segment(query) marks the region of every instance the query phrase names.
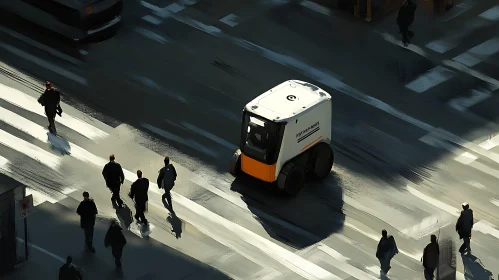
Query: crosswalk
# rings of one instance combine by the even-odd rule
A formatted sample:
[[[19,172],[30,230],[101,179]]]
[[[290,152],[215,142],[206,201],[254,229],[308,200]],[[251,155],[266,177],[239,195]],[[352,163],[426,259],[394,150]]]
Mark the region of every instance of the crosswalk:
[[[345,181],[341,195],[342,205],[338,207],[337,202],[327,202],[340,209],[330,212],[330,208],[315,207],[316,202],[329,199],[310,193],[304,193],[307,198],[293,204],[294,211],[287,209],[285,203],[273,208],[271,199],[260,193],[260,202],[265,202],[267,208],[251,203],[252,196],[232,191],[233,180],[227,174],[210,171],[191,170],[181,167],[180,177],[188,178],[184,184],[192,184],[192,190],[180,189],[174,195],[174,201],[180,206],[179,217],[235,254],[258,266],[251,277],[231,274],[235,279],[253,279],[257,276],[267,279],[377,279],[379,272],[379,264],[374,256],[381,229],[386,228],[397,237],[400,253],[393,262],[392,279],[421,279],[421,250],[426,244],[429,235],[441,228],[452,227],[459,209],[453,206],[462,202],[458,196],[441,194],[433,189],[412,185],[386,191],[374,190],[368,187],[379,183],[352,174],[340,165],[333,171]],[[102,147],[113,148],[120,142],[115,139],[117,129],[100,124],[94,119],[68,107],[62,118],[57,118],[62,137],[56,137],[47,133],[43,111],[36,101],[36,91],[15,89],[11,86],[0,85],[0,141],[1,147],[0,170],[30,186],[28,193],[34,194],[36,206],[45,202],[56,203],[83,187],[78,182],[83,176],[72,174],[75,167],[89,169],[85,174],[97,173],[106,162]],[[496,137],[479,144],[467,143],[445,134],[432,132],[436,129],[402,113],[377,99],[368,97],[325,72],[320,72],[300,60],[284,56],[243,40],[233,42],[258,53],[274,62],[292,67],[309,76],[358,100],[404,120],[429,133],[420,141],[454,153],[455,165],[470,166],[479,173],[499,177],[496,153],[499,142]],[[148,123],[141,126],[166,142],[177,142],[190,146],[211,157],[218,158],[235,148],[234,144],[186,121],[176,124],[179,128],[203,136],[204,142],[180,136]],[[484,215],[496,206],[499,198],[490,183],[475,174],[464,183],[482,196],[476,200],[478,221],[475,227],[474,241],[479,243],[487,237],[498,239],[497,223],[493,214]],[[187,20],[180,14],[193,5],[193,1],[189,3],[148,7],[154,13],[143,16],[144,23],[159,25],[167,17],[174,17],[215,36],[221,36],[222,27],[214,23],[210,26]],[[454,61],[472,69],[494,55],[493,38],[454,57]],[[339,213],[345,214],[341,228],[328,232],[328,238],[313,232],[319,225],[310,224],[303,225],[303,220],[315,220],[313,216],[297,217],[311,213],[325,216]],[[452,101],[455,108],[469,108],[473,103],[485,101],[498,88],[490,87],[472,88],[473,100],[463,99]],[[136,32],[163,44],[169,43],[166,37],[145,27],[137,27]],[[447,77],[440,84],[451,82],[456,69],[445,70],[440,65],[440,76],[428,75],[425,80],[438,80]],[[219,18],[226,27],[234,27],[242,22],[243,15],[229,16]],[[125,174],[128,182],[135,180],[133,159],[127,157]],[[137,81],[161,91],[167,92],[148,78],[135,76]],[[238,117],[232,112],[215,107],[213,112],[237,121]],[[154,212],[166,214],[161,203],[153,202]],[[151,187],[152,196],[158,201],[161,194],[155,184]],[[161,163],[161,156],[149,150],[151,160]],[[155,239],[166,233],[156,227],[151,236]],[[171,97],[185,104],[192,101],[171,93]],[[293,242],[307,240],[305,248],[294,248]],[[129,142],[123,150],[145,149]],[[228,270],[221,260],[210,263],[215,267]],[[477,206],[487,194],[490,207]],[[481,13],[489,20],[494,20],[493,10]],[[458,266],[458,279],[464,279],[465,269]],[[75,82],[84,85],[79,78],[73,76]],[[331,222],[335,219],[325,217],[322,221]],[[430,88],[420,92],[425,94]]]
[[[381,228],[389,228],[397,237],[402,258],[394,261],[393,279],[419,279],[421,251],[426,236],[452,223],[458,213],[457,209],[413,187],[407,186],[400,190],[381,195],[371,191],[363,194],[354,188],[345,185],[342,199],[345,203],[341,208],[344,213],[343,230],[331,233],[329,237],[323,238],[288,221],[294,217],[277,218],[271,211],[249,206],[239,193],[231,191],[231,181],[225,179],[228,174],[213,175],[201,172],[194,173],[178,166],[180,176],[188,179],[189,183],[205,191],[220,203],[234,205],[236,221],[227,219],[230,215],[224,212],[223,207],[216,207],[202,199],[194,199],[198,195],[180,190],[173,195],[174,202],[180,207],[178,214],[183,220],[226,247],[261,267],[257,272],[266,271],[275,279],[294,279],[298,276],[307,279],[377,279],[379,271],[374,252]],[[97,172],[106,162],[98,147],[108,142],[117,143],[113,140],[114,128],[96,125],[97,121],[80,113],[66,105],[63,117],[56,119],[62,136],[49,135],[43,125],[45,121],[42,108],[36,104],[36,91],[22,90],[1,84],[0,91],[0,115],[1,171],[30,186],[28,194],[33,194],[36,206],[45,202],[55,203],[82,189],[75,181],[84,179],[80,176],[66,176],[76,166]],[[297,250],[273,238],[254,219],[262,219],[268,228],[278,227],[297,235],[302,239],[309,239],[313,245]],[[476,227],[477,234],[489,235],[495,238],[499,236],[496,227],[486,220],[480,220]],[[340,166],[334,171],[345,181],[353,180],[360,181]],[[125,177],[128,182],[135,181],[135,174],[125,165]],[[152,197],[157,198],[162,194],[153,182],[151,188]],[[154,201],[150,204],[160,213],[167,212],[161,204]],[[495,138],[485,144],[481,144],[482,149],[494,149]],[[433,215],[413,210],[433,207]],[[156,226],[151,236],[156,239],[161,232]],[[377,222],[365,217],[377,217]],[[366,247],[367,251],[352,249]],[[161,156],[156,155],[156,160],[161,162]],[[366,180],[362,186],[370,184]],[[51,145],[60,149],[51,149]],[[132,145],[126,149],[135,149]],[[41,171],[50,171],[46,175]]]

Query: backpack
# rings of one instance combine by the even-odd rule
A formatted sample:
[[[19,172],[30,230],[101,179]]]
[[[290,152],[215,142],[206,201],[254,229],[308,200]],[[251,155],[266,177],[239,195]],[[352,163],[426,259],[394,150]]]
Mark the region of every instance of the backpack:
[[[171,164],[170,164],[164,168],[164,174],[162,182],[162,188],[165,190],[171,190],[175,184],[175,182],[177,175],[176,171],[173,165]]]

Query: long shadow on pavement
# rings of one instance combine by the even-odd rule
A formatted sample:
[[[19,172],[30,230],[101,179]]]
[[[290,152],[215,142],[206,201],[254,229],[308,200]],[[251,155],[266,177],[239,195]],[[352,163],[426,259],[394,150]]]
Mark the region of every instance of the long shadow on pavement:
[[[59,203],[44,203],[38,206],[35,211],[29,218],[29,232],[30,242],[56,255],[65,257],[69,255],[73,256],[75,265],[80,266],[84,269],[84,279],[118,279],[122,277],[116,271],[112,255],[109,249],[104,247],[104,238],[109,225],[109,220],[97,219],[94,234],[94,246],[96,250],[95,254],[84,252],[83,232],[79,226],[79,218],[74,209],[70,209],[66,205],[77,206],[76,202],[66,199],[63,204]],[[122,231],[127,239],[127,244],[123,252],[123,277],[130,279],[164,279],[166,274],[168,279],[231,279],[217,270],[165,245],[152,239],[143,239],[126,230]],[[41,259],[30,259],[30,262],[35,262],[42,268],[53,259],[45,257]],[[39,275],[37,271],[33,271],[33,279],[45,278]],[[58,267],[51,267],[50,270],[58,270],[61,262]]]
[[[310,183],[297,197],[292,197],[286,196],[275,190],[275,187],[244,175],[237,178],[232,184],[231,190],[235,191],[241,194],[243,199],[247,204],[249,209],[258,219],[270,236],[279,240],[295,248],[304,248],[326,238],[330,235],[340,231],[343,227],[345,216],[342,210],[343,204],[343,193],[341,179],[332,172],[331,175],[322,182]],[[300,229],[307,237],[295,235],[285,226],[277,224],[275,220],[269,219],[269,216],[277,217]]]

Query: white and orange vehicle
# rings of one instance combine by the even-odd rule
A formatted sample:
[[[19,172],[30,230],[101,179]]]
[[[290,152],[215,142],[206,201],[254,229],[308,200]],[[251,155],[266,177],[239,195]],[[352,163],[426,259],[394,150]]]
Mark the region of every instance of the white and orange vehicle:
[[[291,195],[295,195],[301,191],[307,177],[318,178],[326,178],[332,169],[334,158],[334,154],[330,145],[331,139],[331,127],[332,115],[331,96],[320,88],[312,84],[297,80],[289,80],[265,92],[247,104],[243,110],[243,121],[241,133],[240,147],[233,155],[230,165],[230,172],[236,177],[242,172],[262,181],[276,184],[277,188]]]

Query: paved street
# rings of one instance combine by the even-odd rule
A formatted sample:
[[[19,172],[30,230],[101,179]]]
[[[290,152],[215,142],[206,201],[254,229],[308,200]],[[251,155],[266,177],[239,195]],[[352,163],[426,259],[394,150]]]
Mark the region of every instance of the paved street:
[[[374,254],[383,228],[394,236],[401,253],[394,257],[388,279],[423,279],[421,255],[432,234],[453,239],[457,247],[461,245],[454,228],[462,202],[467,201],[474,211],[475,221],[472,243],[473,256],[455,255],[458,279],[486,279],[498,276],[499,244],[499,190],[494,186],[499,174],[499,131],[497,110],[499,86],[499,6],[493,1],[456,1],[454,8],[444,15],[432,17],[419,6],[413,28],[416,36],[407,49],[401,46],[394,13],[368,24],[335,10],[326,15],[302,1],[244,1],[196,0],[186,1],[126,1],[123,26],[114,35],[99,42],[75,44],[5,13],[0,31],[0,160],[2,172],[29,186],[37,208],[30,221],[30,242],[62,258],[71,253],[90,279],[111,279],[112,260],[106,249],[96,247],[98,263],[82,253],[81,235],[75,209],[84,189],[90,192],[100,210],[100,232],[95,234],[96,244],[100,244],[108,218],[115,217],[131,227],[127,235],[131,244],[124,253],[125,279],[162,279],[172,271],[170,279],[197,279],[208,271],[217,279],[379,279],[379,263]],[[323,182],[311,183],[295,198],[285,197],[248,178],[235,179],[227,173],[229,159],[238,146],[240,131],[240,112],[247,101],[290,78],[311,82],[330,92],[333,102],[333,148],[337,156],[331,175]],[[176,218],[162,205],[161,192],[155,184],[151,185],[148,217],[152,225],[149,237],[142,236],[128,219],[130,213],[114,210],[100,173],[111,152],[127,172],[122,194],[125,198],[138,168],[154,183],[164,155],[170,155],[179,174],[173,197]],[[63,92],[63,117],[56,119],[60,138],[47,134],[43,109],[36,101],[48,79]],[[149,254],[160,256],[141,259],[146,265],[137,267],[138,256]],[[134,213],[133,203],[126,197],[126,203]],[[47,260],[57,270],[60,262]],[[56,275],[45,268],[46,278]]]

